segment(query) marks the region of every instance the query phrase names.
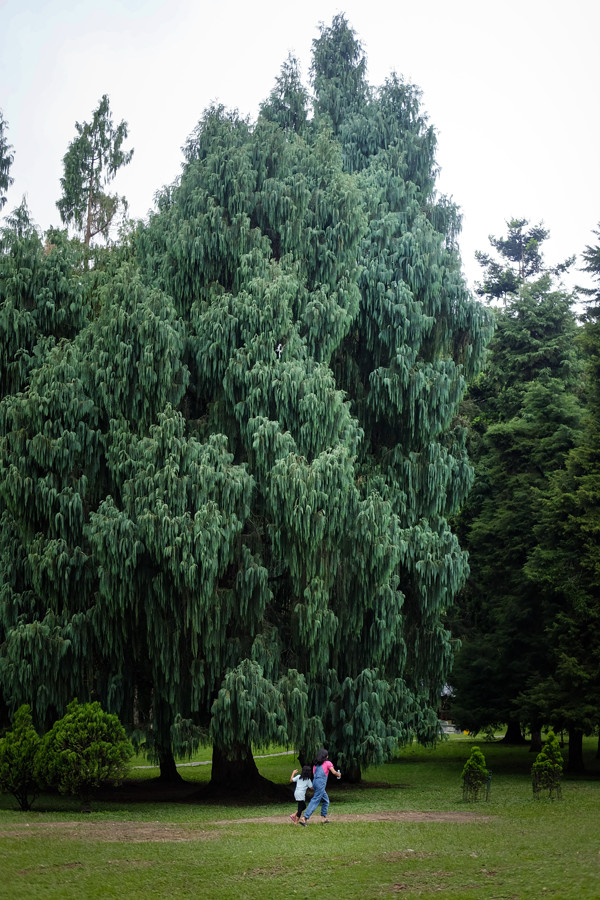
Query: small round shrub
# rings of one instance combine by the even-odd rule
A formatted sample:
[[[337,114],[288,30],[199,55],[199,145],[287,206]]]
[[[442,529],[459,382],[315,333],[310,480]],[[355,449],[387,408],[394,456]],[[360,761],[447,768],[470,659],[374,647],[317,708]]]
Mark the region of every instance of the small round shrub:
[[[463,788],[463,799],[468,802],[473,802],[478,800],[479,796],[487,781],[490,775],[489,771],[486,767],[485,758],[479,747],[473,746],[471,754],[464,767],[462,772]]]
[[[78,796],[82,803],[82,811],[89,811],[94,790],[106,783],[118,783],[126,774],[128,762],[135,752],[117,716],[104,711],[98,702],[81,704],[75,699],[68,705],[66,713],[43,738],[38,758],[38,775],[50,787],[55,787],[62,793]]]
[[[563,769],[563,758],[559,743],[554,733],[550,731],[545,742],[532,767],[532,782],[534,797],[539,797],[542,791],[548,790],[550,799],[561,799],[561,789],[560,780]]]

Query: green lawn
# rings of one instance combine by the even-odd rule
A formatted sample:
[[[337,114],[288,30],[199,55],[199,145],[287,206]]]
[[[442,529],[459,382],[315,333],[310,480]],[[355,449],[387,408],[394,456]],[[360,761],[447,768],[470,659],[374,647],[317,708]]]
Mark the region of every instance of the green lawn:
[[[0,796],[1,898],[37,900],[44,898],[204,898],[246,900],[320,897],[347,900],[394,897],[511,898],[553,897],[597,900],[600,896],[600,859],[598,833],[600,806],[600,763],[595,758],[596,740],[586,743],[586,777],[564,778],[562,801],[533,800],[530,776],[533,755],[525,748],[507,748],[499,743],[478,742],[494,775],[489,800],[469,805],[462,801],[460,773],[474,740],[458,736],[430,751],[416,746],[404,749],[394,762],[365,772],[363,786],[331,785],[331,824],[322,827],[316,815],[307,828],[293,827],[287,816],[295,807],[291,791],[288,803],[249,806],[166,802],[145,804],[96,803],[92,814],[82,816],[75,801],[57,797],[39,797],[33,812],[21,813],[11,797]],[[284,785],[297,763],[292,754],[256,760],[263,775]],[[210,765],[182,767],[184,779],[201,782],[210,779]],[[157,770],[135,769],[135,778],[153,777]]]

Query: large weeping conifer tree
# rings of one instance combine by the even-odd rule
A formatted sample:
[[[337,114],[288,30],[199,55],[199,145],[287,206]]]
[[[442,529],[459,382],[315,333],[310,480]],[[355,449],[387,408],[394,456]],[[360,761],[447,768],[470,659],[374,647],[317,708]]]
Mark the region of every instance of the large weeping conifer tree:
[[[418,91],[393,75],[378,91],[368,86],[363,49],[341,15],[313,43],[313,117],[295,60],[288,59],[255,124],[217,106],[208,109],[186,145],[182,177],[158,195],[156,212],[137,237],[139,273],[129,264],[107,278],[90,325],[47,357],[25,392],[2,402],[2,494],[7,524],[1,553],[18,555],[19,575],[4,593],[2,679],[9,700],[58,711],[72,693],[97,697],[151,740],[166,774],[173,774],[173,754],[206,737],[213,742],[213,781],[256,776],[251,747],[275,740],[290,743],[307,759],[321,741],[352,778],[413,733],[425,741],[436,734],[435,708],[453,656],[443,616],[467,574],[467,562],[446,522],[469,491],[471,472],[455,417],[467,376],[478,368],[490,329],[485,314],[466,294],[454,241],[459,219],[453,205],[435,196],[435,135],[421,111]],[[19,672],[31,675],[24,698]],[[59,657],[69,676],[56,676]],[[54,432],[40,406],[54,415]]]

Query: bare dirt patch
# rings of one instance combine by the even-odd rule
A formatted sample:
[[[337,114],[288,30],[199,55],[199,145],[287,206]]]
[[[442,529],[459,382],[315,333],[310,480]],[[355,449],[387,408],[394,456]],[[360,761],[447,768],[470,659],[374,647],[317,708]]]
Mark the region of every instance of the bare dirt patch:
[[[423,811],[384,811],[364,814],[336,814],[330,818],[330,824],[360,822],[439,822],[457,824],[470,824],[491,821],[494,817],[469,812],[453,811],[447,812]],[[273,816],[230,819],[211,822],[210,825],[227,825],[253,823],[265,823],[280,824],[285,823],[287,816]],[[315,814],[309,824],[319,824],[320,815]]]
[[[195,842],[217,839],[219,834],[214,828],[255,824],[269,824],[293,827],[286,813],[281,815],[225,819],[203,822],[201,827],[189,826],[180,826],[155,822],[116,821],[110,822],[74,821],[66,823],[56,822],[40,822],[14,825],[9,828],[5,826],[0,832],[0,838],[31,837],[38,838],[51,831],[69,839],[110,843],[175,842]],[[386,811],[363,814],[339,814],[331,818],[331,827],[337,823],[350,824],[354,822],[395,822],[400,823],[423,822],[454,824],[469,824],[491,821],[492,817],[469,812],[444,812]],[[310,824],[319,828],[320,816],[315,816]]]
[[[129,821],[107,822],[94,822],[78,821],[66,823],[39,823],[23,825],[16,825],[9,829],[5,827],[0,833],[0,838],[29,837],[38,838],[51,831],[65,838],[86,841],[113,843],[132,843],[155,842],[159,843],[204,841],[218,838],[218,833],[194,827],[184,827],[160,823],[145,823]]]

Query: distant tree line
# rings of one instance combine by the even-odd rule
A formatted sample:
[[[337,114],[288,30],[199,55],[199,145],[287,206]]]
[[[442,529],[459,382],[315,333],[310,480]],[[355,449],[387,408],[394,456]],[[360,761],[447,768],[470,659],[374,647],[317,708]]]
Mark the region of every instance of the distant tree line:
[[[498,258],[477,254],[485,275],[479,293],[495,301],[496,328],[485,370],[471,384],[462,410],[469,423],[469,447],[476,474],[474,488],[458,517],[457,526],[462,546],[469,550],[470,577],[452,614],[452,631],[463,639],[452,676],[454,716],[464,727],[475,731],[507,725],[506,740],[522,741],[525,728],[532,732],[532,750],[541,748],[541,728],[548,725],[569,735],[569,770],[583,769],[582,736],[597,733],[600,715],[600,645],[596,626],[600,612],[598,538],[600,526],[598,464],[598,329],[599,293],[593,289],[577,292],[587,309],[579,325],[574,308],[578,295],[563,288],[559,276],[573,264],[573,258],[552,269],[544,264],[542,246],[549,232],[540,225],[531,228],[525,219],[509,220],[507,238],[490,238]],[[596,279],[600,276],[599,248],[588,247],[584,253],[584,268]]]

